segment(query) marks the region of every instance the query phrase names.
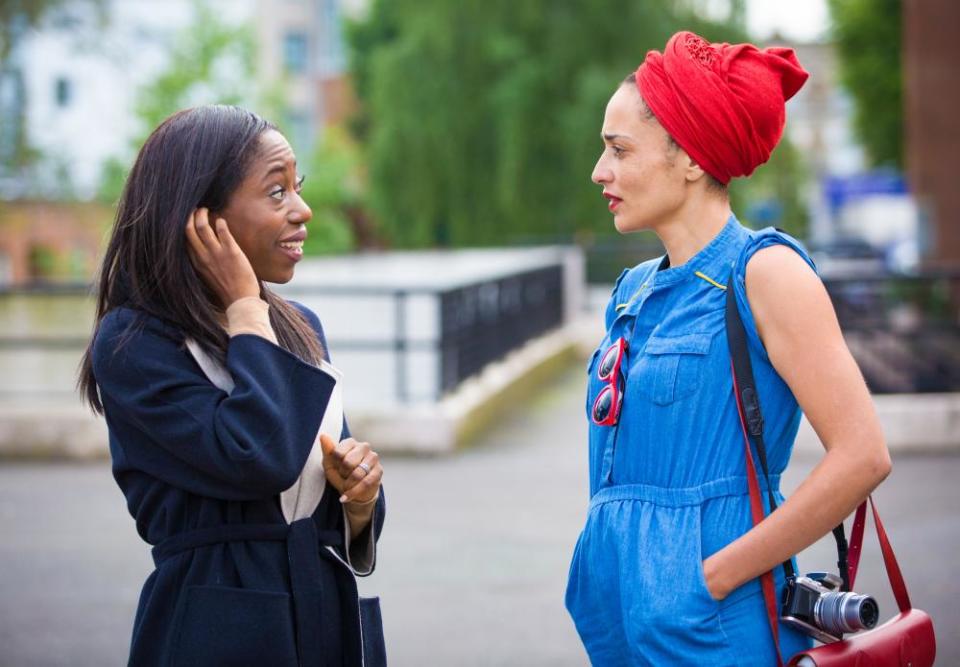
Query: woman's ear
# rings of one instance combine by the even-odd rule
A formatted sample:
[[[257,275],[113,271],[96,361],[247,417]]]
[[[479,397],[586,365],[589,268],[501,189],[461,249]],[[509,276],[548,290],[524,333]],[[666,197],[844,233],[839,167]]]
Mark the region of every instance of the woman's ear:
[[[693,183],[703,178],[706,173],[700,165],[689,156],[686,151],[681,148],[680,151],[681,164],[684,171],[685,179],[689,182]]]

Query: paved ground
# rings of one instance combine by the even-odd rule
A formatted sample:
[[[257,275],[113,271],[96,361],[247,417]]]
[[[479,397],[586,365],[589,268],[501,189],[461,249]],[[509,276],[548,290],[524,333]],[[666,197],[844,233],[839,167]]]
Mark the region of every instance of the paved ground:
[[[582,369],[573,369],[468,451],[443,459],[388,459],[386,481],[390,506],[377,573],[360,585],[365,594],[381,594],[391,664],[396,666],[497,665],[583,665],[587,661],[562,604],[568,559],[586,510]],[[122,665],[139,588],[151,568],[147,549],[139,540],[106,464],[77,465],[0,464],[0,666],[55,665]],[[960,587],[951,567],[960,542],[959,456],[898,458],[893,475],[876,495],[916,605],[932,613],[939,633],[941,665],[960,665]],[[874,541],[868,541],[858,589],[877,595],[885,617],[894,610]],[[801,569],[827,569],[834,561],[832,541],[821,541],[801,556]],[[783,486],[791,490],[816,461],[796,459]]]

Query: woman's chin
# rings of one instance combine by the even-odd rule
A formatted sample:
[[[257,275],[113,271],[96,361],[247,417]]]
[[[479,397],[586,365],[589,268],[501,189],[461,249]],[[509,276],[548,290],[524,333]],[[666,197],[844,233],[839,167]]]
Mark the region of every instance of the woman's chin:
[[[291,281],[294,276],[294,268],[290,267],[289,269],[272,271],[261,274],[258,271],[258,277],[261,281],[274,284],[285,284]]]
[[[614,225],[619,234],[626,234],[644,231],[651,231],[656,229],[655,223],[648,218],[630,217],[619,215],[614,218]]]
[[[637,225],[636,221],[624,216],[616,216],[614,219],[614,224],[615,228],[620,234],[624,234],[636,231],[640,229]]]

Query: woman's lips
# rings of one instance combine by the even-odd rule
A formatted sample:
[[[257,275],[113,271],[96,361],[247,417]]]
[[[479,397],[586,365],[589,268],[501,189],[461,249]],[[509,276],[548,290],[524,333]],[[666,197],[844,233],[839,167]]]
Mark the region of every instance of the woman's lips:
[[[303,256],[303,241],[296,241],[294,242],[283,242],[279,245],[280,249],[291,261],[296,262],[300,261]]]
[[[603,196],[609,200],[608,208],[611,212],[615,211],[615,210],[622,201],[620,198],[608,193],[604,193]]]

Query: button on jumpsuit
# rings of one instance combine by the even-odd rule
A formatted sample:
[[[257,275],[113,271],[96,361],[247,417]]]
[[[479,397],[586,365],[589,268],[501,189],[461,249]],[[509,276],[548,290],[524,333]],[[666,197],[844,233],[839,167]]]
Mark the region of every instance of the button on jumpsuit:
[[[622,273],[606,311],[606,335],[589,363],[587,418],[603,383],[597,378],[596,367],[611,342],[623,336],[630,347],[622,365],[625,390],[618,426],[589,425],[590,502],[586,523],[577,543],[570,568],[566,604],[594,665],[776,665],[773,640],[758,578],[744,583],[719,603],[707,591],[701,562],[752,528],[743,440],[734,399],[724,320],[725,289],[733,289],[745,327],[766,426],[765,433],[771,484],[779,504],[778,478],[788,462],[801,415],[793,394],[772,366],[760,340],[746,298],[744,278],[747,261],[759,249],[774,244],[787,244],[814,266],[797,241],[773,229],[751,232],[731,216],[720,233],[684,265],[670,268],[657,258]],[[785,659],[812,644],[806,636],[780,623],[780,648]],[[774,570],[778,598],[783,590],[783,570]]]

